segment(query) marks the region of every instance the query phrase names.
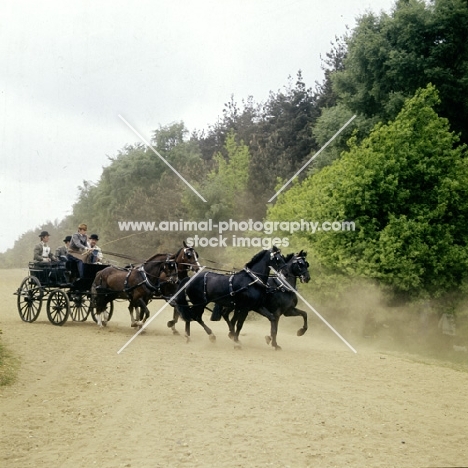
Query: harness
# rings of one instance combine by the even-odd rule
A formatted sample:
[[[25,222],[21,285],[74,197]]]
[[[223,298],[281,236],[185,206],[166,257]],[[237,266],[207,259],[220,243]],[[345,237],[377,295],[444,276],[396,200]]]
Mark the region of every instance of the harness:
[[[154,293],[159,296],[162,296],[161,287],[161,282],[157,276],[157,284],[152,284],[148,278],[148,276],[143,264],[137,268],[137,272],[142,275],[142,280],[138,283],[132,286],[128,286],[130,275],[135,270],[131,269],[129,270],[124,281],[124,287],[123,291],[128,295],[131,300],[132,297],[132,292],[137,288],[141,286],[146,287],[149,291]],[[168,263],[171,261],[167,258],[166,261],[160,263]],[[169,281],[172,281],[172,274],[171,276]],[[174,269],[177,271],[177,268]]]
[[[140,282],[132,286],[128,286],[129,278],[131,274],[134,270],[133,269],[129,270],[126,276],[124,283],[124,291],[131,299],[133,290],[141,286],[147,287],[150,291],[155,292],[160,292],[160,283],[158,277],[157,285],[153,285],[149,280],[143,265],[137,268],[137,272],[141,273],[143,278]]]
[[[222,298],[230,296],[233,298],[237,294],[246,290],[252,286],[257,283],[261,286],[268,290],[268,286],[252,271],[249,268],[245,267],[243,269],[253,280],[248,284],[238,289],[234,290],[233,283],[233,279],[235,274],[230,275],[228,280],[229,286],[229,294],[223,296],[219,296],[216,300],[222,299]],[[203,298],[206,304],[208,302],[207,297],[207,277],[210,272],[206,272],[203,276]],[[235,304],[234,298],[231,303]]]

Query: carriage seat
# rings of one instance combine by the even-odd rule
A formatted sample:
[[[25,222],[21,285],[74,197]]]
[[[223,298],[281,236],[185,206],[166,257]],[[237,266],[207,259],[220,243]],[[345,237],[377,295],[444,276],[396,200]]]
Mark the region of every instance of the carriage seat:
[[[70,273],[67,267],[67,262],[29,262],[29,269],[30,275],[36,277],[43,286],[56,286],[68,284],[70,280]]]

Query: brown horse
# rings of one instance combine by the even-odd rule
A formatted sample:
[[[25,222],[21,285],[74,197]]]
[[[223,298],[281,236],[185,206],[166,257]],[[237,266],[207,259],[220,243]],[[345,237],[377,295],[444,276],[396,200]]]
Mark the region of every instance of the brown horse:
[[[157,254],[141,264],[130,268],[121,268],[110,266],[98,272],[92,285],[92,292],[98,326],[106,326],[108,318],[105,311],[108,303],[116,299],[128,299],[132,327],[141,327],[149,316],[147,305],[154,296],[162,296],[161,289],[166,283],[177,283],[177,265],[175,261],[170,259],[170,254]],[[135,308],[140,308],[140,320],[136,320],[133,313]]]
[[[149,318],[148,302],[154,298],[163,298],[167,300],[177,291],[178,280],[187,277],[190,270],[198,271],[200,267],[198,260],[198,255],[194,249],[183,242],[183,246],[174,254],[155,254],[142,264],[136,266],[131,270],[109,267],[109,271],[105,273],[106,269],[97,276],[93,285],[95,291],[97,316],[99,325],[100,316],[105,310],[107,303],[116,298],[125,298],[130,300],[129,309],[132,327],[140,327]],[[143,265],[151,265],[155,267],[164,264],[169,265],[170,261],[174,263],[176,270],[169,273],[162,271],[156,288],[152,288],[147,285],[141,285],[138,299],[135,293],[129,295],[126,289],[138,286],[138,276],[134,274],[131,285],[129,275],[126,286],[125,282],[129,271],[141,269]],[[136,306],[140,308],[139,320],[137,321],[133,314],[133,310]],[[107,319],[104,313],[104,319],[101,324],[106,326]],[[111,287],[109,287],[109,276],[111,276]]]

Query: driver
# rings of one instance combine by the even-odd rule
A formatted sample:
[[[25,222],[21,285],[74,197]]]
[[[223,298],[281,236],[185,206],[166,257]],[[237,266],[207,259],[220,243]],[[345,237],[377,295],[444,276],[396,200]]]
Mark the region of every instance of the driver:
[[[78,232],[72,235],[70,243],[68,247],[68,259],[76,263],[78,270],[80,278],[83,278],[84,274],[84,268],[83,263],[90,249],[88,241],[87,232],[87,225],[82,223],[78,227]]]
[[[40,239],[40,243],[34,247],[34,261],[40,263],[48,263],[57,261],[56,257],[54,256],[48,243],[50,235],[47,231],[42,231],[39,235]]]

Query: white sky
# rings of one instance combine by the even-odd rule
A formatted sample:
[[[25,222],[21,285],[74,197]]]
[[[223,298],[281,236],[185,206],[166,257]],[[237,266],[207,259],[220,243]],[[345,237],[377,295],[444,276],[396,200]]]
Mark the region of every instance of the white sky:
[[[353,28],[357,17],[368,11],[390,11],[394,0],[220,0],[82,1],[44,0],[18,1],[0,0],[0,217],[2,224],[0,235],[0,252],[12,247],[21,234],[49,220],[60,220],[70,213],[83,180],[97,182],[108,159],[126,144],[136,143],[139,139],[118,117],[119,113],[149,140],[154,129],[182,120],[189,130],[204,129],[215,122],[232,95],[239,104],[251,94],[257,102],[267,99],[269,91],[278,91],[301,69],[308,88],[323,80],[320,57],[330,50],[335,37],[343,35],[347,26]]]

